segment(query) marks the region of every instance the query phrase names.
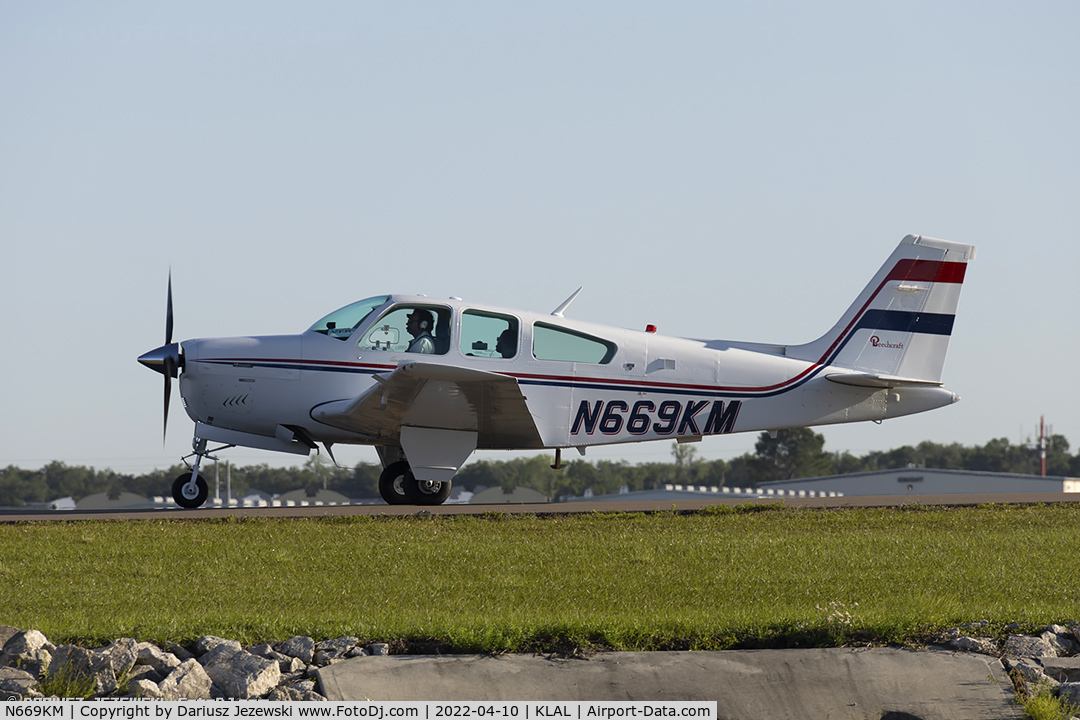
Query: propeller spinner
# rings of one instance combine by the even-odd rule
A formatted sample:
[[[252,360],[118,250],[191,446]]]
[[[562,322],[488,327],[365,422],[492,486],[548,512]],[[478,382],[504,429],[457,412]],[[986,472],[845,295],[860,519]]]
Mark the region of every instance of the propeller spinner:
[[[183,366],[183,361],[179,344],[172,342],[173,324],[173,308],[171,282],[171,271],[168,283],[167,308],[165,334],[165,344],[140,356],[137,360],[143,365],[164,375],[164,403],[163,442],[166,434],[171,392],[172,378],[178,377],[179,373]]]

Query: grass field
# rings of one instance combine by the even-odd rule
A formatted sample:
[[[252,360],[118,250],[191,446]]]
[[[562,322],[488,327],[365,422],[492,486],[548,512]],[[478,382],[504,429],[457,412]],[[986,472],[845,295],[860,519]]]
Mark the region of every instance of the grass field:
[[[42,630],[52,641],[102,645],[116,637],[185,641],[210,633],[253,643],[304,634],[320,638],[352,635],[418,649],[467,652],[545,650],[600,646],[622,649],[711,649],[918,641],[957,623],[987,620],[999,631],[1012,621],[1030,627],[1080,618],[1080,505],[1062,505],[826,510],[747,506],[683,514],[599,514],[582,516],[372,517],[326,519],[176,520],[8,524],[0,527],[0,624]]]

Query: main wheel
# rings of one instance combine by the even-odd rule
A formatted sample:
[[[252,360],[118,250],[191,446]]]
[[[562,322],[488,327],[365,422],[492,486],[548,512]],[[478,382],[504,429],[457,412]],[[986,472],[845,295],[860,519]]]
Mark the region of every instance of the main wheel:
[[[184,508],[196,508],[202,505],[208,498],[208,486],[201,474],[196,477],[195,489],[190,485],[191,475],[185,474],[178,477],[174,482],[172,488],[172,495],[177,504]]]
[[[405,490],[406,479],[415,481],[407,461],[401,460],[388,465],[380,475],[379,484],[380,495],[388,504],[393,505],[407,504],[409,502]]]
[[[451,491],[451,481],[433,481],[417,480],[410,471],[408,478],[404,484],[404,490],[409,502],[416,505],[440,505],[447,499]]]

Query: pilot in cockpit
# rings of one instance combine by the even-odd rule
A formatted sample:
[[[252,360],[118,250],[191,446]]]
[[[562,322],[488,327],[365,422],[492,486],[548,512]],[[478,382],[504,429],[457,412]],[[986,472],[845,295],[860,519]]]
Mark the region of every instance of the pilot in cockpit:
[[[434,319],[432,313],[426,309],[416,308],[407,317],[406,331],[413,336],[413,340],[409,343],[406,352],[429,354],[434,353],[435,345],[431,332],[434,325]]]
[[[507,328],[498,337],[496,343],[496,350],[502,358],[513,358],[516,352],[516,339],[513,329]]]

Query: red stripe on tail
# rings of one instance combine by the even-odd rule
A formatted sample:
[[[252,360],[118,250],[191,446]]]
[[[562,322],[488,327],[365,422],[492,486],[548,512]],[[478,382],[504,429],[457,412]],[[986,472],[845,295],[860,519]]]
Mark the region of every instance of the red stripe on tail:
[[[962,284],[966,271],[967,263],[934,261],[913,259],[905,259],[899,261],[887,277],[885,281],[898,280],[923,281]]]

